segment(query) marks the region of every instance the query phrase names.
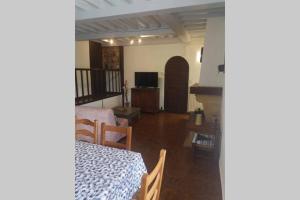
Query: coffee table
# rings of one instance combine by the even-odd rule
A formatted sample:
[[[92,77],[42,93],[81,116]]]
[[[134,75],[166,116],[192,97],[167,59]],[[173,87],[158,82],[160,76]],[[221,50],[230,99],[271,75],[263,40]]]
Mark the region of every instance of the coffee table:
[[[125,107],[120,106],[113,108],[114,114],[115,116],[122,118],[126,118],[128,120],[128,124],[130,125],[138,119],[140,118],[141,109],[137,107]]]

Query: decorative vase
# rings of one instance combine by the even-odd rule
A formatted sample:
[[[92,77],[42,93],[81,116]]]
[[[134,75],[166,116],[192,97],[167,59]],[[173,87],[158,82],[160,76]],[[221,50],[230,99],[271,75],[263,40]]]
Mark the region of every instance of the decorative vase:
[[[202,123],[202,114],[198,113],[196,114],[195,115],[195,125],[201,125]]]

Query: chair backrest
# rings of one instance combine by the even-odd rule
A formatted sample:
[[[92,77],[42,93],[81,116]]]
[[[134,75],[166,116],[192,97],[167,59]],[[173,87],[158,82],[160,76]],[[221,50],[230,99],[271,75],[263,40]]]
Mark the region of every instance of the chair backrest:
[[[153,170],[150,174],[147,174],[147,173],[143,175],[142,180],[141,187],[139,195],[139,200],[159,200],[160,193],[163,175],[165,159],[166,155],[166,151],[167,150],[163,149],[160,151],[160,155],[159,160],[157,164]]]
[[[80,125],[85,125],[93,127],[93,132],[90,131],[85,129],[78,129],[76,128],[76,134],[75,133],[76,139],[80,139],[81,136],[87,136],[93,138],[93,143],[96,144],[97,144],[97,138],[98,132],[97,134],[98,128],[98,124],[97,120],[94,120],[94,122],[87,119],[78,119],[76,116],[76,126],[77,128],[77,125],[82,124]]]
[[[104,124],[106,123],[101,123],[101,145],[106,146],[118,148],[123,149],[131,150],[131,145],[132,131],[132,127],[120,127],[109,125]],[[116,142],[106,140],[106,134],[107,132],[114,133],[121,133],[125,135],[126,135],[126,144],[124,144]]]

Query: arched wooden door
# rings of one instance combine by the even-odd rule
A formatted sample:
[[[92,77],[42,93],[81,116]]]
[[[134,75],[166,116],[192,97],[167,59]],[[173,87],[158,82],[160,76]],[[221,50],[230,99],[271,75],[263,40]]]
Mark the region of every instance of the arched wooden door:
[[[183,113],[187,112],[188,90],[189,68],[188,62],[182,57],[180,56],[174,56],[168,60],[165,66],[165,77],[164,100],[164,107],[165,111],[170,112],[179,113]]]

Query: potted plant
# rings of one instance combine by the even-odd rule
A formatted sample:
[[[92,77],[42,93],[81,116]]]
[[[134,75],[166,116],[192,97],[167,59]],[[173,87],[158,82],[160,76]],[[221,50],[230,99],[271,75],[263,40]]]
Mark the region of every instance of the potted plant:
[[[200,107],[196,109],[195,108],[194,114],[195,112],[195,125],[201,125],[202,123],[202,117],[203,111]]]

